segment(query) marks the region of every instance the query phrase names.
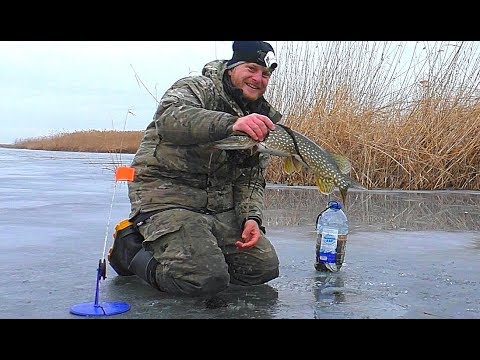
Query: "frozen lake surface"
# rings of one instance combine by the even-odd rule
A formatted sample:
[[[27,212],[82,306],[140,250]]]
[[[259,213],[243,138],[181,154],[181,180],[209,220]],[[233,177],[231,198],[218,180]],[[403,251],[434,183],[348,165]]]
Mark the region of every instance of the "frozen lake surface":
[[[108,265],[106,278],[99,282],[99,302],[127,302],[131,308],[128,312],[100,318],[272,318],[276,319],[369,318],[480,318],[480,191],[349,191],[346,209],[350,224],[344,267],[336,274],[319,273],[314,269],[315,219],[329,199],[312,187],[294,187],[268,186],[265,216],[267,234],[276,248],[280,258],[280,277],[264,285],[249,288],[233,287],[220,294],[226,306],[211,308],[202,300],[172,296],[156,291],[135,277],[119,277]],[[113,240],[111,234],[116,223],[127,217],[130,210],[126,184],[114,181],[114,168],[119,165],[130,165],[131,155],[38,151],[0,148],[0,207],[1,211],[0,270],[0,318],[49,318],[88,319],[69,313],[72,305],[94,301],[98,262],[104,258]]]

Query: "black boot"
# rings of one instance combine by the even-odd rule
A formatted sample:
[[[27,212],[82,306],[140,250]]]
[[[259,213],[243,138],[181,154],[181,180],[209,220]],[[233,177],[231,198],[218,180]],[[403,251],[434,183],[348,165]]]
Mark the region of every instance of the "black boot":
[[[129,266],[129,270],[148,283],[154,288],[159,289],[156,280],[156,269],[159,263],[157,261],[153,256],[153,253],[142,248],[134,257]]]
[[[129,270],[129,265],[135,256],[142,248],[143,237],[137,230],[129,220],[123,220],[115,227],[114,240],[113,246],[109,249],[108,259],[111,267],[121,276],[128,276],[135,274]]]

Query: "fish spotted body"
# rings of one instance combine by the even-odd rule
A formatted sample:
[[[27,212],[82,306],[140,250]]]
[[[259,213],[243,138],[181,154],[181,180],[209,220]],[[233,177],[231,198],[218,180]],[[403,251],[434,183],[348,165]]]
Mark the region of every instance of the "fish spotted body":
[[[351,169],[351,164],[349,160],[343,156],[330,153],[324,149],[307,137],[283,125],[277,124],[275,130],[271,131],[267,137],[261,142],[256,141],[245,135],[232,135],[213,144],[214,148],[226,150],[248,150],[266,153],[286,158],[284,164],[284,171],[289,174],[300,170],[303,166],[311,170],[314,174],[317,187],[320,192],[326,195],[331,194],[336,186],[339,190],[344,204],[349,187],[365,188],[347,175]]]

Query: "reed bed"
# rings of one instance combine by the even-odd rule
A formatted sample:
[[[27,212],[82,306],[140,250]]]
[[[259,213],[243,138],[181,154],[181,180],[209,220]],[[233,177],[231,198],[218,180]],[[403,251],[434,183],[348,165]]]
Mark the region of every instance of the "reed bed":
[[[480,99],[479,95],[480,75],[480,42],[285,42],[276,50],[280,66],[274,72],[266,98],[284,114],[284,124],[306,135],[328,151],[344,155],[353,162],[351,176],[368,188],[422,190],[449,189],[480,190]],[[49,150],[135,153],[142,137],[142,131],[105,131],[89,130],[32,139],[21,139],[15,142],[14,147]],[[313,175],[307,170],[291,175],[285,174],[282,169],[283,159],[273,156],[266,175],[268,182],[290,185],[314,185]]]
[[[15,140],[14,147],[38,150],[86,152],[111,153],[113,154],[120,153],[135,153],[138,148],[140,142],[143,135],[143,131],[125,131],[103,130],[86,130],[82,131],[76,131],[72,133],[66,133],[64,132],[52,135],[26,139]]]

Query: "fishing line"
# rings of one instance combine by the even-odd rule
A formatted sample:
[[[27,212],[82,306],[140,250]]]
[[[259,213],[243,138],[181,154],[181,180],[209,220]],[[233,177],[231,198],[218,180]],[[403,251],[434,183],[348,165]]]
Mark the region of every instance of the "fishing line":
[[[107,242],[111,220],[113,209],[114,202],[117,184],[117,181],[114,181],[114,184],[110,206],[109,214],[108,216],[106,228],[104,240],[104,244],[101,258],[104,259],[105,257],[106,252]]]
[[[282,127],[291,137],[293,141],[295,149],[298,154],[304,163],[307,164],[307,163],[303,157],[298,147],[298,145],[294,134],[291,130],[291,129],[281,124],[276,124]]]

